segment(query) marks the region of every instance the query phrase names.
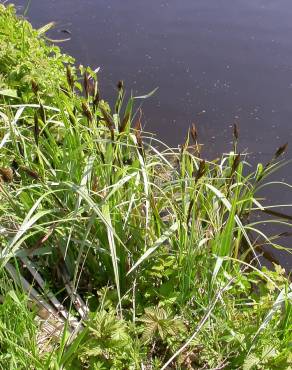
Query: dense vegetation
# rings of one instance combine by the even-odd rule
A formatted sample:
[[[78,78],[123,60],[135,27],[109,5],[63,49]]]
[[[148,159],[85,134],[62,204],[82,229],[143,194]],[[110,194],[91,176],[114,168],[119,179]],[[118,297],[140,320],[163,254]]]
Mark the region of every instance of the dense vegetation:
[[[285,146],[278,149],[271,161],[252,172],[245,156],[237,153],[238,129],[234,127],[232,152],[213,162],[202,160],[196,127],[191,128],[183,145],[178,149],[172,149],[142,131],[142,113],[138,106],[140,99],[130,96],[127,103],[123,82],[118,82],[116,105],[111,108],[102,98],[98,83],[98,71],[83,67],[75,68],[73,60],[45,41],[44,35],[50,26],[35,31],[28,22],[15,16],[14,8],[0,5],[0,221],[0,280],[0,369],[291,369],[291,286],[284,270],[276,264],[269,270],[261,265],[259,258],[265,243],[279,249],[277,236],[267,237],[261,229],[261,222],[253,214],[273,209],[262,205],[256,195],[263,186],[267,176],[284,163],[280,157],[285,150]],[[264,221],[285,224],[288,232],[291,225],[288,216],[276,214],[279,218]]]

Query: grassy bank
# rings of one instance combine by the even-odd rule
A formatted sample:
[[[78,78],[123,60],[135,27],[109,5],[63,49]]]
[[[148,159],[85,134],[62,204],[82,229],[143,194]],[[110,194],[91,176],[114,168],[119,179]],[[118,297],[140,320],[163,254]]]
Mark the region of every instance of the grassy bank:
[[[72,59],[44,41],[46,27],[34,31],[28,22],[15,17],[13,8],[0,6],[0,223],[0,269],[0,367],[14,369],[282,369],[291,368],[291,288],[284,270],[276,264],[271,271],[261,265],[265,244],[279,249],[278,236],[267,236],[261,230],[262,223],[282,223],[290,233],[291,221],[285,215],[276,213],[277,219],[270,218],[275,208],[265,206],[256,195],[268,182],[268,176],[283,164],[282,156],[285,146],[278,149],[267,164],[260,164],[253,172],[244,155],[237,153],[238,129],[234,126],[232,151],[213,162],[202,159],[197,129],[193,126],[186,135],[186,140],[178,150],[170,148],[142,130],[143,118],[138,102],[149,96],[127,97],[123,83],[118,82],[116,105],[109,107],[98,86],[98,72],[88,68],[74,66]],[[256,217],[260,212],[263,216],[259,222]]]

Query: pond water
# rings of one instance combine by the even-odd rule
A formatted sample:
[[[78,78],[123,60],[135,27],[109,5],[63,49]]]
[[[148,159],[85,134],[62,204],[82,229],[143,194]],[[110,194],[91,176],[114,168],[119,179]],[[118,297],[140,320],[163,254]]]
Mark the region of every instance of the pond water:
[[[224,151],[230,151],[232,134],[231,127],[235,120],[239,121],[241,149],[252,153],[251,158],[267,161],[279,146],[292,139],[292,0],[142,0],[32,0],[27,15],[33,25],[40,26],[51,21],[57,22],[56,29],[50,34],[54,38],[65,38],[69,36],[71,40],[61,44],[63,50],[73,55],[79,63],[101,68],[101,86],[104,98],[111,101],[115,93],[116,81],[123,79],[127,88],[140,95],[159,87],[155,95],[145,102],[143,106],[145,130],[157,132],[158,137],[174,147],[183,142],[189,125],[193,122],[197,123],[201,142],[205,144],[204,151],[206,156],[213,157]],[[278,204],[292,203],[292,192],[281,188],[275,188],[264,195]],[[292,257],[279,251],[276,256],[288,270],[292,265]],[[277,178],[292,182],[291,165],[277,174]],[[27,0],[15,0],[20,14],[23,10]],[[284,242],[288,247],[292,240],[287,238]],[[285,213],[292,212],[286,208]]]

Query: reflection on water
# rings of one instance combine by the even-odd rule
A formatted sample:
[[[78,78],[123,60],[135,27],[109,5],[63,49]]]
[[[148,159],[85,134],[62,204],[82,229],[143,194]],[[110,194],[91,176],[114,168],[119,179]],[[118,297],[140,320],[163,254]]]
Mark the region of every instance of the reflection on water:
[[[32,0],[28,15],[33,24],[38,26],[53,20],[57,22],[57,28],[51,35],[55,38],[71,37],[71,41],[63,44],[64,50],[74,55],[80,63],[101,67],[101,85],[106,99],[112,97],[116,82],[121,79],[136,93],[146,93],[158,86],[159,90],[144,106],[144,120],[147,130],[155,131],[160,138],[175,146],[183,141],[188,127],[193,121],[197,122],[201,140],[205,144],[205,151],[209,158],[230,149],[231,126],[236,118],[240,123],[241,150],[247,150],[266,162],[278,146],[292,139],[292,5],[291,0],[186,0],[122,0]],[[291,203],[291,192],[276,189],[268,192],[268,196],[280,203]],[[283,170],[280,176],[292,183],[292,175]],[[290,260],[279,253],[282,263],[288,267]],[[13,1],[20,6],[26,4],[25,0]]]

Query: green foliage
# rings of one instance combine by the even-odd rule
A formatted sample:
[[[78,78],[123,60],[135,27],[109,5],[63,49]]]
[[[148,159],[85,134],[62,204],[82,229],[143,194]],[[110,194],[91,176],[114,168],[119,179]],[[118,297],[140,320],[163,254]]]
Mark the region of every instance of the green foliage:
[[[26,296],[12,289],[8,291],[9,287],[5,278],[1,278],[1,293],[4,293],[3,300],[0,304],[0,368],[4,370],[9,369],[26,369],[40,366],[39,353],[37,346],[37,325],[34,319],[34,315],[27,307],[28,301]]]
[[[64,85],[66,80],[64,74],[64,63],[72,63],[74,59],[61,53],[59,48],[45,42],[41,31],[34,30],[28,21],[16,17],[14,7],[12,6],[5,7],[0,3],[0,95],[15,97],[22,99],[17,101],[29,103],[34,97],[31,87],[32,80],[36,82],[38,86],[40,96],[45,96],[47,103],[54,100],[54,93],[60,86]]]
[[[27,365],[45,369],[165,369],[168,365],[176,369],[224,368],[229,369],[289,368],[291,360],[291,287],[284,270],[275,263],[273,272],[261,266],[256,257],[266,243],[278,249],[277,236],[269,237],[260,229],[263,222],[280,224],[288,229],[292,226],[288,216],[252,222],[255,212],[269,211],[269,207],[260,203],[257,194],[267,176],[284,163],[279,158],[285,146],[278,149],[272,160],[253,172],[247,162],[247,157],[236,152],[238,134],[235,135],[234,150],[215,161],[205,161],[200,158],[200,147],[194,127],[180,149],[169,148],[141,130],[142,113],[135,110],[135,97],[131,96],[125,105],[126,93],[123,82],[118,83],[117,99],[113,108],[99,97],[98,72],[81,66],[77,69],[70,66],[72,59],[44,41],[43,30],[37,32],[25,21],[15,17],[13,8],[0,5],[0,13],[0,149],[0,264],[2,272],[6,269],[17,284],[22,276],[22,289],[39,304],[51,303],[66,325],[56,347],[41,354],[35,341],[35,324],[23,296],[13,295],[10,289],[3,289],[4,302],[0,307],[1,325],[8,329],[0,334],[3,367],[7,358],[16,369],[23,366],[21,353],[27,354]],[[69,312],[79,324],[75,326],[63,312]],[[32,287],[41,294],[32,297]],[[90,309],[87,314],[84,300]]]
[[[86,335],[82,334],[82,340],[78,337],[74,340],[79,342],[77,349],[69,358],[65,365],[66,367],[98,369],[107,369],[111,368],[120,369],[134,369],[139,367],[139,363],[140,357],[138,345],[132,337],[130,329],[127,323],[123,320],[117,317],[113,310],[102,310],[92,315],[86,324]]]
[[[168,337],[176,337],[176,340],[180,334],[186,329],[184,325],[183,321],[178,318],[173,317],[173,316],[169,309],[166,309],[158,307],[154,307],[150,308],[146,308],[145,313],[139,320],[143,322],[145,326],[143,332],[142,341],[147,342],[155,341],[157,337],[164,342]]]

